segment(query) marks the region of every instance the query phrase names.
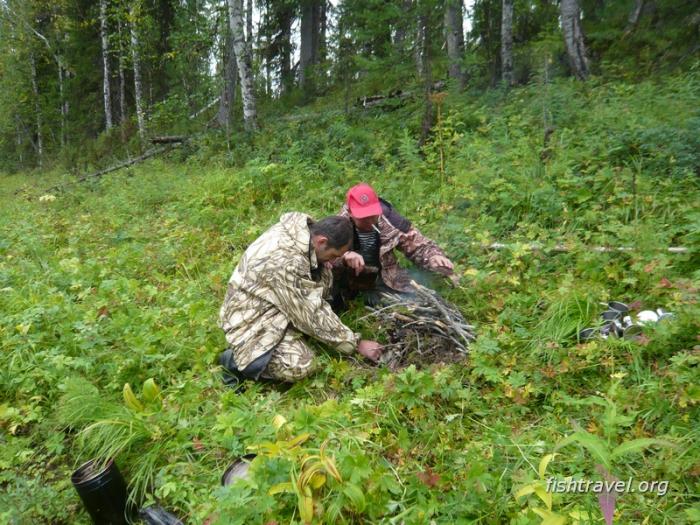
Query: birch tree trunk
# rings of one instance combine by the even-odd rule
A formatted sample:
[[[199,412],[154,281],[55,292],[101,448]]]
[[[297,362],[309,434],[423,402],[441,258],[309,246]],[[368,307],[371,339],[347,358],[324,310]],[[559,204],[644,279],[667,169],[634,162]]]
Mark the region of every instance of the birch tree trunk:
[[[417,75],[419,78],[423,78],[423,63],[424,59],[423,54],[424,42],[426,38],[425,31],[426,33],[426,28],[424,27],[425,17],[421,15],[417,16],[414,43],[414,59]]]
[[[20,125],[19,120],[19,116],[15,114],[16,136],[16,150],[18,154],[19,162],[21,165],[24,160],[21,145],[22,147],[22,138]]]
[[[627,25],[624,32],[623,37],[627,36],[634,31],[638,23],[645,4],[645,0],[636,0],[632,10],[629,15]]]
[[[36,148],[39,166],[42,167],[43,163],[43,151],[42,118],[37,77],[36,63],[35,58],[33,53],[30,53],[30,60],[31,80],[35,106],[36,140]]]
[[[67,125],[68,103],[65,98],[63,71],[62,61],[59,58],[58,65],[59,93],[61,112],[61,133],[60,137],[61,149],[65,148],[66,142],[66,129]]]
[[[111,91],[110,86],[111,73],[110,72],[108,36],[107,21],[107,0],[100,0],[100,31],[102,51],[103,71],[103,95],[104,101],[105,123],[106,130],[110,130],[113,126],[112,119]]]
[[[238,75],[233,47],[233,41],[227,16],[227,26],[225,30],[225,38],[223,58],[223,83],[217,116],[217,121],[222,128],[229,130],[231,123],[231,111],[235,101]]]
[[[243,24],[243,9],[242,0],[228,0],[230,25],[233,42],[234,51],[238,69],[243,104],[244,126],[247,131],[253,131],[257,129],[256,104],[252,71],[249,66],[250,60],[250,48],[246,45]]]
[[[423,146],[427,140],[435,120],[435,114],[431,96],[432,80],[432,67],[430,54],[429,27],[429,18],[427,14],[421,14],[419,18],[422,36],[421,45],[422,49],[421,56],[421,61],[422,69],[421,74],[424,84],[425,108],[421,126],[421,135],[419,141],[419,146]]]
[[[137,24],[137,12],[133,5],[130,12],[130,34],[132,58],[134,78],[134,95],[139,133],[141,140],[145,140],[146,131],[145,126],[145,117],[143,105],[143,90],[141,69],[140,58],[139,41],[136,24]]]
[[[583,30],[581,26],[579,5],[576,0],[561,0],[560,7],[562,30],[571,67],[574,74],[579,80],[586,80],[589,74],[588,61],[586,53]]]
[[[126,83],[125,76],[124,53],[122,34],[122,25],[121,20],[118,21],[119,49],[118,65],[119,73],[119,95],[120,117],[120,124],[124,123],[127,117],[126,108],[126,97],[125,93]]]
[[[514,85],[513,68],[513,54],[512,50],[513,44],[513,0],[502,0],[502,7],[501,34],[501,50],[502,80],[507,87]]]
[[[464,54],[464,40],[463,27],[462,0],[447,0],[445,6],[444,23],[446,34],[449,65],[449,77],[456,80],[460,89],[464,89],[466,83],[466,79],[461,64]]]

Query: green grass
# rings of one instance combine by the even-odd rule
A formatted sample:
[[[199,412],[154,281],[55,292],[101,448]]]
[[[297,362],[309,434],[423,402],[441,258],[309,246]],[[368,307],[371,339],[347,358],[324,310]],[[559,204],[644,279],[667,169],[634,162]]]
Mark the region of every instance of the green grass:
[[[67,178],[57,172],[3,176],[0,202],[0,523],[89,523],[68,478],[74,468],[91,457],[115,455],[136,500],[159,503],[192,523],[300,522],[300,494],[267,491],[302,474],[306,456],[317,456],[324,443],[343,480],[330,477],[312,493],[318,523],[542,523],[533,509],[546,507],[536,494],[516,499],[517,490],[540,479],[537,467],[544,456],[556,452],[546,475],[600,480],[593,451],[601,441],[611,450],[630,442],[631,452],[610,463],[617,478],[670,481],[666,496],[627,494],[618,499],[616,523],[698,523],[700,494],[698,309],[698,137],[700,78],[693,73],[634,85],[595,80],[584,86],[565,81],[484,95],[451,95],[444,104],[440,129],[422,151],[415,146],[422,112],[417,102],[389,113],[338,113],[272,122],[252,140],[234,136],[232,153],[215,134],[202,139],[196,148],[56,192],[54,201],[38,201],[43,189]],[[288,210],[302,210],[319,217],[337,212],[348,186],[368,180],[423,231],[444,246],[462,275],[461,287],[439,289],[478,325],[479,338],[465,364],[396,373],[364,368],[318,347],[319,373],[283,392],[258,384],[238,396],[222,387],[214,362],[225,341],[215,323],[227,280],[244,248]],[[674,321],[646,328],[643,343],[610,340],[578,345],[574,334],[597,317],[600,302],[614,299],[674,311]],[[230,461],[265,442],[273,451],[254,461],[251,480],[221,490],[218,480]],[[554,494],[551,511],[569,517],[575,510],[601,517],[594,494]],[[121,391],[127,382],[142,399],[141,386],[150,377],[163,389],[159,402],[136,411],[125,406]],[[542,162],[543,107],[556,128]],[[356,325],[357,307],[343,318],[369,336],[384,337],[370,325]],[[634,252],[597,253],[587,246],[633,246]],[[643,448],[637,439],[658,439],[670,446]],[[672,256],[664,248],[684,244],[691,252]],[[483,248],[494,240],[510,244],[503,252]],[[290,452],[288,442],[307,432],[309,438]],[[560,242],[571,248],[566,254],[547,251]],[[536,252],[525,247],[534,241],[545,248]]]

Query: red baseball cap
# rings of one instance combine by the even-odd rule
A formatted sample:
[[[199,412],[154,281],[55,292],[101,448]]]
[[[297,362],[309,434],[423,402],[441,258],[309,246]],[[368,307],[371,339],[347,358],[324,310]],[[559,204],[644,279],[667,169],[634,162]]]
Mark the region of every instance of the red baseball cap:
[[[365,183],[361,183],[347,190],[346,202],[352,216],[357,219],[360,219],[372,216],[378,216],[382,215],[382,208],[378,196],[372,187]]]

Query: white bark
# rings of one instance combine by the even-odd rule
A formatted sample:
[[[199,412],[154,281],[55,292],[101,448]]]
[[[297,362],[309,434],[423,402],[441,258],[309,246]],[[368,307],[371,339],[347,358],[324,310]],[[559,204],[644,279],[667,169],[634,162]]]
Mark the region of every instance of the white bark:
[[[126,81],[125,76],[124,53],[122,37],[122,25],[121,20],[118,21],[119,49],[118,65],[119,73],[119,95],[120,117],[120,124],[124,123],[127,117],[126,108],[126,99],[125,95]]]
[[[41,167],[43,163],[43,152],[42,117],[40,103],[40,98],[38,86],[36,64],[35,58],[33,54],[30,55],[31,82],[35,105],[35,113],[36,135],[37,136],[36,145],[39,166]]]
[[[110,130],[113,126],[112,121],[112,111],[111,98],[110,79],[111,77],[109,59],[108,28],[107,30],[107,0],[100,0],[100,31],[102,51],[103,71],[103,95],[104,101],[105,123],[106,130]]]
[[[513,0],[502,0],[501,43],[502,82],[509,87],[514,84],[513,69],[513,54],[512,50],[513,44]]]
[[[225,38],[223,57],[223,77],[222,90],[219,102],[219,109],[217,115],[217,120],[220,126],[228,131],[231,123],[231,111],[236,97],[237,79],[238,75],[233,47],[233,37],[232,39],[230,28],[224,28]]]
[[[253,131],[257,129],[257,125],[256,104],[252,71],[249,65],[251,63],[250,56],[250,48],[246,45],[243,24],[243,9],[242,0],[228,0],[231,33],[233,39],[234,51],[238,69],[243,103],[244,126],[246,130]]]
[[[628,17],[628,23],[623,36],[628,36],[632,32],[633,32],[637,25],[641,16],[644,7],[645,1],[643,0],[635,0],[635,3]]]
[[[19,121],[19,117],[15,114],[16,128],[16,151],[18,152],[19,162],[21,165],[23,162],[23,155],[21,146],[22,144],[22,138],[20,126]]]
[[[584,80],[589,76],[588,60],[586,56],[586,52],[583,31],[581,26],[579,5],[576,0],[561,0],[560,7],[562,30],[569,59],[574,74],[579,80]]]
[[[423,73],[423,52],[425,35],[424,18],[423,16],[417,16],[415,33],[414,44],[414,61],[418,77],[422,79]]]
[[[449,76],[457,81],[460,89],[465,88],[466,80],[461,64],[463,58],[464,52],[463,17],[462,10],[462,0],[447,0],[445,5],[444,22],[446,35],[449,66]]]
[[[146,133],[145,124],[145,117],[143,105],[143,91],[141,70],[140,59],[139,42],[136,25],[137,21],[135,8],[132,6],[130,14],[130,31],[132,58],[134,77],[135,99],[136,110],[139,134],[143,141]]]
[[[61,115],[61,130],[60,141],[62,150],[65,146],[66,142],[66,127],[68,108],[68,103],[65,98],[64,91],[63,66],[59,56],[58,58],[58,65],[59,92]]]

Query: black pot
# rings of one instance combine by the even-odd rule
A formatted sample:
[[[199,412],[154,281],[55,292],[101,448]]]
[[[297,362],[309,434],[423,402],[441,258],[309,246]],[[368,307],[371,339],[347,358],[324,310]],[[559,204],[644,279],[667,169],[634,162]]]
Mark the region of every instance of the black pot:
[[[114,462],[111,458],[102,469],[98,469],[96,460],[90,460],[79,467],[71,476],[72,483],[84,504],[95,525],[124,525],[128,523],[127,516],[127,493],[125,481]]]

